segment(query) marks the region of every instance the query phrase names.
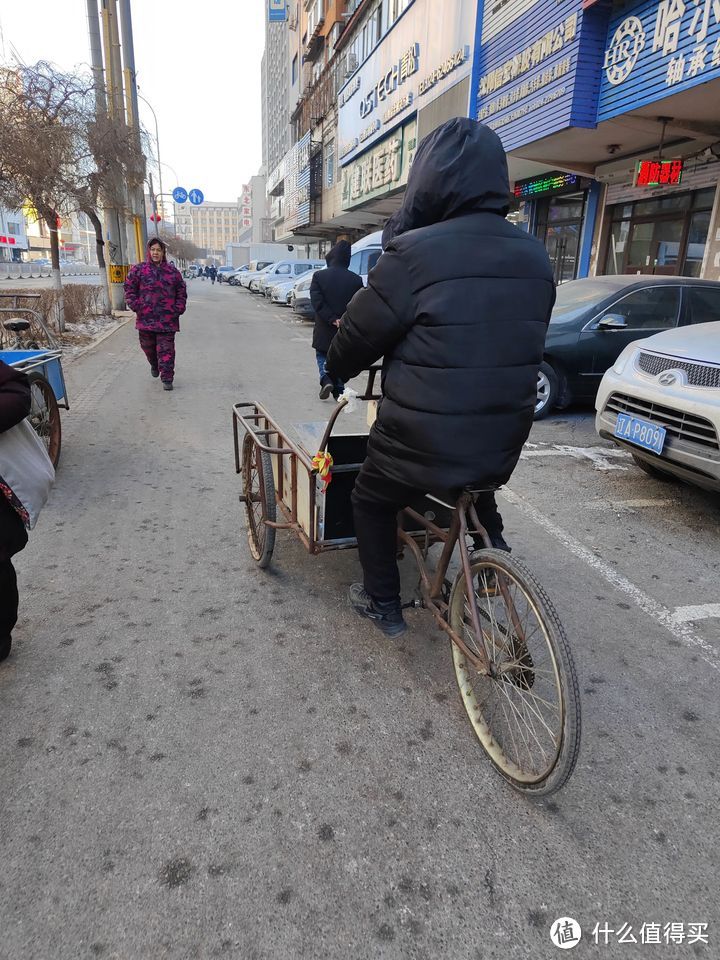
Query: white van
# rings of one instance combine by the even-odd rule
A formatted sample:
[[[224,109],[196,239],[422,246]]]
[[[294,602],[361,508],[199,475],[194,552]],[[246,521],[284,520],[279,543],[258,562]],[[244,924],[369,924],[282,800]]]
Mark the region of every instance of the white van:
[[[349,269],[361,276],[363,283],[367,285],[369,271],[374,267],[382,252],[382,231],[377,231],[363,238],[352,245]]]

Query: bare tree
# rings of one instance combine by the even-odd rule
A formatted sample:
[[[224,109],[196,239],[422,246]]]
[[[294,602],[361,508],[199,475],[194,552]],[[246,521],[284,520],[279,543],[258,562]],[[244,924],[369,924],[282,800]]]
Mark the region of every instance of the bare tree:
[[[144,178],[145,160],[141,147],[132,131],[126,126],[119,126],[106,117],[96,116],[94,104],[91,98],[86,98],[83,111],[84,137],[86,152],[76,167],[73,181],[68,188],[79,209],[86,214],[92,223],[95,233],[97,256],[107,309],[110,305],[102,222],[99,213],[100,206],[113,208],[128,214],[128,191],[142,186]]]
[[[180,260],[185,262],[198,259],[204,255],[204,251],[193,243],[185,238],[174,235],[170,235],[165,232],[161,232],[161,238],[165,243],[170,254]]]
[[[32,67],[20,66],[13,69],[0,69],[0,202],[14,210],[29,202],[47,226],[50,237],[53,281],[58,294],[57,325],[60,330],[64,330],[64,311],[59,254],[59,229],[61,217],[70,213],[75,206],[71,189],[80,160],[88,153],[83,122],[84,104],[92,87],[92,81],[85,78],[61,74],[44,61]]]

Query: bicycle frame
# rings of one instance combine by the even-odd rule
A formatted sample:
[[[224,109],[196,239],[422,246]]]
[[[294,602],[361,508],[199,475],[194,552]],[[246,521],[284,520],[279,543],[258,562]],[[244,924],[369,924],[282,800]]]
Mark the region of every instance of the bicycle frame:
[[[432,614],[438,625],[460,649],[478,671],[487,674],[489,670],[489,658],[484,650],[479,654],[469,649],[462,638],[452,630],[446,618],[449,607],[443,597],[446,574],[456,545],[460,544],[460,558],[471,604],[471,614],[475,633],[478,638],[486,636],[480,625],[466,537],[471,532],[481,537],[485,547],[492,547],[488,534],[479,520],[471,494],[467,492],[462,494],[455,505],[452,524],[447,531],[437,526],[424,516],[409,508],[404,508],[400,514],[412,518],[414,522],[427,531],[426,545],[439,542],[444,544],[437,568],[432,576],[427,566],[425,556],[416,539],[411,536],[398,523],[398,539],[401,544],[409,548],[415,559],[420,576],[420,587],[424,605]],[[468,517],[473,525],[468,525]]]

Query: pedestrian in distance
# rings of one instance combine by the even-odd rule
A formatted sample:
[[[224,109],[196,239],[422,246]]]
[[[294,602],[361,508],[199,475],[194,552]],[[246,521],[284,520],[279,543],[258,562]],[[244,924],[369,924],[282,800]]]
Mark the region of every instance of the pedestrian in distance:
[[[389,220],[383,235],[384,252],[369,275],[368,286],[352,300],[329,350],[326,369],[334,380],[350,380],[382,357],[382,395],[366,456],[352,494],[354,522],[365,583],[350,586],[350,600],[357,613],[368,618],[388,636],[399,636],[406,628],[401,608],[396,535],[397,513],[419,494],[444,490],[454,497],[465,487],[482,490],[476,506],[494,547],[509,550],[502,536],[503,526],[491,489],[508,482],[533,424],[537,377],[555,294],[552,269],[543,243],[507,221],[510,194],[506,156],[499,138],[490,128],[466,118],[451,119],[424,138],[416,151],[401,209]]]
[[[329,252],[326,257],[327,267],[315,273],[312,278],[310,289],[310,298],[315,314],[315,321],[312,345],[315,350],[320,382],[320,399],[327,399],[332,395],[337,399],[344,390],[344,384],[341,378],[330,376],[327,369],[327,353],[340,325],[340,321],[354,295],[363,288],[363,282],[359,275],[349,270],[351,255],[351,245],[345,240],[340,240]]]
[[[156,237],[149,241],[146,261],[132,267],[125,283],[125,294],[127,305],[136,313],[136,328],[139,332],[140,345],[150,364],[152,377],[161,377],[163,388],[168,391],[173,389],[175,365],[175,337],[179,329],[179,318],[186,308],[187,291],[185,282],[176,267],[167,261],[165,243]]]
[[[210,276],[211,282],[214,286],[217,278],[217,269],[215,265],[211,265],[210,270]]]
[[[12,640],[12,632],[17,620],[19,602],[16,573],[11,558],[26,546],[28,539],[22,514],[23,507],[0,476],[0,662],[10,655]],[[0,360],[0,434],[19,424],[31,412],[31,391],[28,377]]]

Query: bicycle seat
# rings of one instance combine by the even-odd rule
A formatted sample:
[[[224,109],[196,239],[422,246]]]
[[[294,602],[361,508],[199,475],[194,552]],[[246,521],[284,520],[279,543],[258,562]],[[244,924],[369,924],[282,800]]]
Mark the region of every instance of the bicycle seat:
[[[3,323],[4,328],[9,331],[18,332],[29,330],[31,325],[29,321],[17,318],[14,318]]]

